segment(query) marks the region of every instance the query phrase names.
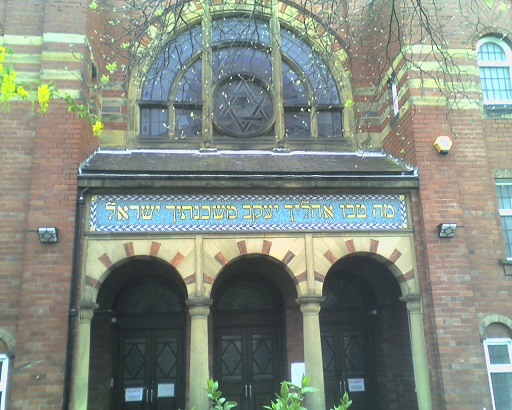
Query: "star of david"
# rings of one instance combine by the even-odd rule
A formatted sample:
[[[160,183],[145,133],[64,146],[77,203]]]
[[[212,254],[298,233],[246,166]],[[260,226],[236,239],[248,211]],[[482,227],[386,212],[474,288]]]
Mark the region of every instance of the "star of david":
[[[215,100],[216,107],[214,115],[216,124],[227,133],[235,136],[248,135],[252,136],[261,133],[268,128],[273,118],[272,111],[272,103],[269,92],[259,84],[243,78],[240,78],[221,85],[216,91]]]

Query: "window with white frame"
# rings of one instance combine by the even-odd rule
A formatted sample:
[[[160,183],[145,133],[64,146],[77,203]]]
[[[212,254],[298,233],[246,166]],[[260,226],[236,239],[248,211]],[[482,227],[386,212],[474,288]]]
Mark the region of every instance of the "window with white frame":
[[[504,41],[494,37],[485,37],[477,43],[478,60],[484,104],[497,105],[512,104],[512,83],[511,79],[512,59],[512,52],[510,46]]]
[[[7,383],[9,363],[9,360],[7,356],[3,354],[0,354],[0,410],[6,410],[6,399]]]
[[[512,342],[510,338],[489,338],[484,340],[484,350],[489,380],[493,410],[508,410],[512,409]]]
[[[512,261],[512,180],[497,181],[497,187],[499,211],[502,223],[503,231],[504,234],[507,259]]]
[[[396,116],[399,114],[399,101],[398,90],[396,81],[392,81],[391,84],[392,101],[393,111],[393,115]]]

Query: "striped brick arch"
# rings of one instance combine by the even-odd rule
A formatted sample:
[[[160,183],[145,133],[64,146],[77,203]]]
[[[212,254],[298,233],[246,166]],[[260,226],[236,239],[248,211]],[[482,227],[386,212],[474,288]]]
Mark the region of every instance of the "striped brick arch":
[[[315,241],[315,272],[316,280],[323,283],[324,278],[331,267],[337,262],[345,256],[359,254],[372,258],[382,263],[392,272],[398,283],[401,289],[403,296],[410,294],[415,294],[419,291],[415,274],[415,263],[413,242],[411,236],[362,236],[360,237],[345,237],[331,238],[327,237],[319,238]]]
[[[294,282],[299,296],[307,293],[305,254],[305,240],[303,235],[301,236],[270,237],[232,238],[218,238],[205,240],[204,245],[204,271],[203,279],[207,296],[210,295],[213,284],[221,270],[230,263],[244,256],[255,255],[271,259],[282,266]]]
[[[271,259],[281,265],[294,282],[299,297],[322,293],[323,282],[328,271],[337,262],[345,256],[353,254],[364,254],[385,264],[395,277],[401,288],[403,295],[419,293],[415,274],[414,249],[411,236],[346,236],[318,234],[289,234],[285,235],[241,237],[217,236],[207,237],[198,242],[195,237],[154,240],[149,239],[131,240],[90,240],[87,245],[85,289],[82,296],[84,301],[95,302],[99,290],[106,277],[117,267],[134,259],[156,258],[168,264],[178,272],[187,288],[188,294],[196,294],[195,284],[202,281],[205,297],[209,297],[215,280],[223,268],[233,261],[248,255],[256,255]],[[307,271],[315,273],[308,280]],[[202,277],[197,277],[196,271],[202,272]],[[199,245],[203,249],[195,249]]]
[[[179,239],[153,240],[92,240],[88,242],[86,261],[86,274],[85,281],[86,287],[82,296],[84,301],[95,302],[100,287],[110,273],[118,267],[135,259],[158,259],[176,269],[182,278],[187,288],[195,282],[194,270],[195,266],[195,240],[191,238],[183,238]]]

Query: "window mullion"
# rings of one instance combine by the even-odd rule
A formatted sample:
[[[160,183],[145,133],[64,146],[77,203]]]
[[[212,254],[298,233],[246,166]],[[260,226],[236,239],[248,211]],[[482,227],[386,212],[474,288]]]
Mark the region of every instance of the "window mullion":
[[[213,76],[212,64],[213,60],[212,43],[212,24],[210,2],[205,0],[202,4],[204,12],[201,25],[202,35],[202,98],[203,102],[202,113],[202,126],[203,148],[213,148],[213,126],[212,122],[213,104],[213,92],[212,88]]]
[[[285,139],[284,111],[283,104],[283,78],[282,67],[281,44],[280,24],[278,18],[278,0],[272,0],[272,9],[270,25],[271,31],[271,50],[272,72],[272,85],[275,102],[274,100],[275,114],[275,141],[276,147],[281,147]]]

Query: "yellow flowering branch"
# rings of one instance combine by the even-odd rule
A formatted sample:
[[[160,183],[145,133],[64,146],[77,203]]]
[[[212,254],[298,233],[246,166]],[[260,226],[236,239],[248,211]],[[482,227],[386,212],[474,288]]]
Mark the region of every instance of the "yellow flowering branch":
[[[39,85],[37,91],[38,113],[42,114],[46,113],[49,107],[50,100],[56,97],[61,98],[68,104],[68,112],[74,112],[80,118],[85,118],[91,123],[94,136],[100,136],[104,126],[99,116],[93,114],[83,105],[78,105],[71,96],[67,95],[62,96],[58,91],[54,83],[50,82]],[[0,103],[6,112],[10,108],[9,103],[13,98],[17,97],[25,101],[29,100],[30,94],[24,85],[16,82],[17,74],[10,62],[6,63],[7,56],[12,56],[12,50],[6,47],[0,46]],[[35,97],[30,100],[32,104],[32,109],[34,110]]]

